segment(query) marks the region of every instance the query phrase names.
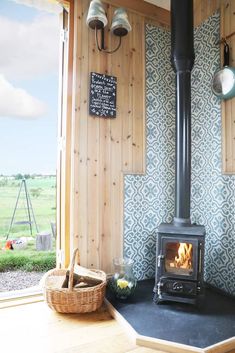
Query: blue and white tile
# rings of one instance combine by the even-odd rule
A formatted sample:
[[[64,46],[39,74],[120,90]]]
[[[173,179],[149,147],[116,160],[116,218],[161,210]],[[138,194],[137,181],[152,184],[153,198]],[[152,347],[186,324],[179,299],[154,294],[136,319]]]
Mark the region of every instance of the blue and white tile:
[[[212,94],[211,83],[214,73],[220,66],[220,53],[218,44],[220,23],[219,14],[216,13],[195,30],[195,52],[196,56],[194,68],[192,74],[192,188],[191,213],[193,222],[206,225],[205,272],[204,276],[206,281],[219,288],[235,296],[235,177],[221,175],[221,114],[220,101]],[[156,233],[158,225],[162,222],[171,222],[174,214],[174,178],[175,98],[175,84],[174,74],[170,62],[170,33],[166,30],[147,24],[146,29],[146,108],[147,158],[146,175],[129,175],[125,177],[124,224],[124,254],[135,261],[134,272],[138,279],[142,279],[154,277],[155,271],[156,241]]]

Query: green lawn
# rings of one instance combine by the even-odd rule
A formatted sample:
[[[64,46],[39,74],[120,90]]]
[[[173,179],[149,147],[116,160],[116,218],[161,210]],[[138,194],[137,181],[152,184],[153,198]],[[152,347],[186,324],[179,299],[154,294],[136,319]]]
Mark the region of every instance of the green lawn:
[[[56,176],[51,176],[49,177],[39,177],[31,178],[26,180],[27,186],[30,196],[37,224],[40,232],[43,231],[51,231],[50,222],[55,222],[56,212]],[[0,177],[0,238],[3,238],[7,234],[13,212],[17,198],[21,181],[8,178]],[[16,222],[27,220],[27,210],[25,198],[21,197],[18,203],[19,207],[16,212],[15,219]],[[10,238],[13,238],[21,236],[30,236],[29,225],[13,225],[12,232]],[[36,230],[33,226],[33,233],[36,234]],[[20,196],[24,196],[23,191]]]
[[[32,271],[45,272],[51,269],[56,267],[56,258],[55,251],[36,251],[35,249],[31,250],[29,249],[27,250],[21,250],[15,251],[17,250],[11,251],[12,250],[4,251],[0,251],[0,272],[12,270],[22,270],[30,272]]]
[[[51,222],[55,222],[56,216],[56,176],[42,176],[27,179],[26,182],[39,232],[47,232],[51,233]],[[0,251],[0,271],[8,269],[15,269],[20,268],[28,270],[46,270],[55,266],[55,241],[53,238],[53,251],[49,252],[38,252],[35,248],[35,239],[37,232],[33,224],[33,239],[30,240],[26,250]],[[0,177],[0,249],[5,246],[8,231],[13,212],[16,202],[21,182],[11,177]],[[15,239],[21,237],[31,237],[29,225],[19,225],[14,223],[16,222],[28,220],[27,215],[27,210],[24,189],[22,188],[21,196],[19,200],[18,207],[15,215],[13,227],[8,239]]]

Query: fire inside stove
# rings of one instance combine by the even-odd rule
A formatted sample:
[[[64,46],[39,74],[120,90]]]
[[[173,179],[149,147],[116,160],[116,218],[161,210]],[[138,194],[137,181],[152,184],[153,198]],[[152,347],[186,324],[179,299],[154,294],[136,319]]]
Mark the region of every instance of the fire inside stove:
[[[190,243],[184,243],[168,242],[166,245],[165,269],[166,272],[174,274],[182,275],[191,276],[193,272],[193,245]]]
[[[187,303],[196,304],[203,298],[203,271],[204,251],[205,227],[197,225],[180,226],[176,226],[173,224],[167,224],[161,223],[158,228],[157,241],[157,248],[156,275],[154,291],[154,302],[158,303],[162,301],[175,301]]]

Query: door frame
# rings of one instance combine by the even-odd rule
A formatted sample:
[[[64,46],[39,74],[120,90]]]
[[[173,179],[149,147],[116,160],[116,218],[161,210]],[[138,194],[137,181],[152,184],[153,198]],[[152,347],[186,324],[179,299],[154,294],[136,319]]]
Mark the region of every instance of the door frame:
[[[56,264],[58,268],[63,268],[68,266],[70,259],[71,225],[70,221],[71,219],[71,197],[72,193],[71,186],[71,144],[72,122],[73,81],[73,72],[74,30],[74,0],[68,0],[60,1],[58,0],[59,4],[63,6],[63,11],[61,15],[61,29],[60,62],[58,106],[59,107],[58,118],[58,138],[57,161],[57,208],[56,223],[57,231],[56,254]]]

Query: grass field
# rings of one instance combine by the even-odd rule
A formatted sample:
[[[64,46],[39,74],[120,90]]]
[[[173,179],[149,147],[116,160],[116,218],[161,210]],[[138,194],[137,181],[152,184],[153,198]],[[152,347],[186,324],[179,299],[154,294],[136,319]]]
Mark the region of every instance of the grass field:
[[[42,176],[27,179],[26,182],[39,232],[46,232],[51,233],[51,222],[55,222],[56,214],[56,176]],[[0,271],[12,269],[22,268],[26,270],[46,270],[55,264],[55,240],[53,239],[53,252],[38,252],[35,248],[35,239],[37,232],[35,225],[32,223],[33,233],[33,239],[29,241],[26,250],[0,251]],[[6,243],[6,238],[21,184],[21,180],[17,180],[12,177],[0,177],[0,250]],[[17,209],[15,214],[13,226],[8,239],[10,240],[22,237],[31,237],[29,224],[20,225],[16,223],[28,220],[27,211],[27,204],[24,189],[22,187]],[[32,263],[31,259],[35,257],[35,261]]]
[[[27,186],[29,192],[34,213],[39,232],[46,231],[51,232],[50,222],[55,222],[56,208],[56,176],[45,176],[43,177],[39,177],[31,178],[26,180]],[[0,238],[5,237],[8,231],[11,219],[17,198],[21,182],[21,181],[10,178],[0,177]],[[23,187],[22,190],[15,216],[15,222],[28,220],[27,213],[27,205]],[[10,237],[30,236],[29,225],[21,225],[13,224],[12,230]],[[34,224],[33,226],[33,235],[37,233]]]
[[[30,272],[32,271],[45,272],[51,269],[56,267],[56,258],[55,251],[36,251],[35,249],[31,250],[30,249],[26,250],[11,251],[11,250],[0,253],[0,272],[13,270],[22,270]]]

